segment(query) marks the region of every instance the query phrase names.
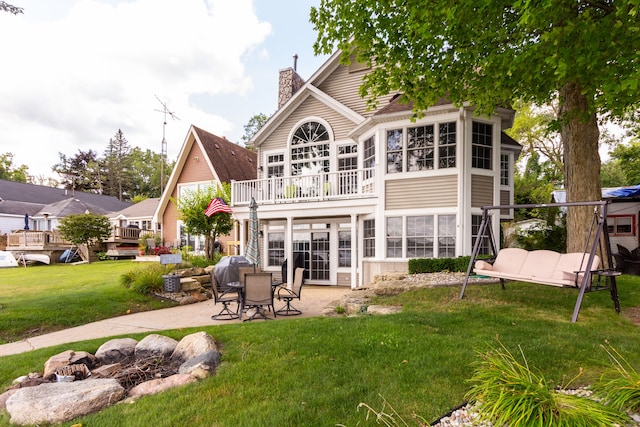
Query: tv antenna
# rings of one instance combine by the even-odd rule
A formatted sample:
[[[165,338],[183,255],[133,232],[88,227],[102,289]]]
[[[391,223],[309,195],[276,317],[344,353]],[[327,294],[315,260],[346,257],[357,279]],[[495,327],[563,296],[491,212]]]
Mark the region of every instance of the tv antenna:
[[[167,155],[167,142],[165,136],[165,130],[167,123],[167,114],[174,120],[180,120],[173,112],[169,110],[165,102],[163,102],[156,94],[155,96],[158,101],[162,106],[162,110],[156,108],[155,111],[162,112],[164,116],[163,125],[163,134],[161,146],[161,175],[160,184],[161,196],[164,190],[164,169],[166,161]]]

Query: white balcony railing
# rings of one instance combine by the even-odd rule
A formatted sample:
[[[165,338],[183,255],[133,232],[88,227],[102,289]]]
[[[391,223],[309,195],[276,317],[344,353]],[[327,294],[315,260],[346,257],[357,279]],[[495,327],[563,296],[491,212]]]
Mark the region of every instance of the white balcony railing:
[[[260,204],[278,203],[311,202],[329,200],[350,199],[360,197],[370,197],[375,195],[374,172],[373,168],[335,172],[304,176],[278,177],[246,181],[232,181],[231,185],[232,197],[232,204],[236,206],[248,205],[253,197]]]

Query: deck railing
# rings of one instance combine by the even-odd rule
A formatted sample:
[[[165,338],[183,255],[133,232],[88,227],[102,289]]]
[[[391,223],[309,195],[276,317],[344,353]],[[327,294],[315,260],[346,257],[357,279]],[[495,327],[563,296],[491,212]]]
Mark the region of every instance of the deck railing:
[[[32,248],[47,249],[52,248],[67,247],[71,246],[71,242],[65,240],[55,231],[29,230],[18,230],[8,234],[7,248],[14,248],[18,247],[25,248]]]
[[[232,204],[240,206],[249,204],[252,197],[260,204],[279,203],[289,203],[305,201],[310,202],[329,200],[350,199],[360,197],[372,197],[375,193],[374,168],[361,169],[301,176],[277,177],[245,181],[231,181]]]

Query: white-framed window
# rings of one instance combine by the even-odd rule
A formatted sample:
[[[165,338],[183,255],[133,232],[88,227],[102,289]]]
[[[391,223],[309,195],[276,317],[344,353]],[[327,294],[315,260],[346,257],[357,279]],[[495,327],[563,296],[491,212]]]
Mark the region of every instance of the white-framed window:
[[[270,231],[267,233],[268,251],[268,266],[280,266],[283,264],[285,257],[285,240],[283,231]]]
[[[218,187],[216,183],[209,181],[208,182],[192,183],[178,184],[178,199],[182,198],[188,192],[207,191],[209,188],[214,187],[212,188]]]
[[[472,167],[475,168],[491,170],[492,168],[493,128],[492,124],[473,121],[472,126]]]
[[[358,177],[357,173],[358,163],[358,159],[357,144],[350,144],[338,146],[337,158],[338,164],[338,171],[343,173],[339,174],[338,190],[338,194],[354,194],[358,192]]]
[[[431,214],[427,216],[408,216],[406,219],[406,234],[407,258],[430,258],[434,256],[434,218]]]
[[[472,237],[472,245],[475,245],[476,240],[478,236],[479,231],[482,220],[482,215],[472,215],[471,219],[472,221],[471,227]],[[485,234],[480,242],[479,250],[478,254],[489,255],[490,253],[490,246],[489,237]]]
[[[309,174],[316,174],[322,172],[329,172],[330,168],[330,134],[324,125],[316,121],[308,121],[300,126],[294,131],[291,142],[291,175],[295,176]]]
[[[375,140],[373,136],[372,136],[363,141],[363,167],[365,170],[364,179],[367,180],[371,178],[375,175],[375,167],[376,155]]]
[[[363,220],[363,257],[369,258],[371,257],[375,257],[375,219]]]
[[[284,177],[284,167],[285,163],[284,158],[284,153],[275,153],[273,154],[268,154],[266,158],[266,162],[267,178],[278,177]]]
[[[455,257],[456,247],[456,215],[438,215],[438,258],[450,258]]]
[[[386,236],[387,258],[398,258],[402,257],[402,217],[388,217],[386,227]]]
[[[338,232],[338,250],[339,254],[338,261],[338,267],[351,267],[351,261],[352,257],[351,244],[352,235],[350,230],[340,229]],[[346,227],[349,225],[342,225],[341,223],[340,228]]]
[[[614,236],[635,236],[635,215],[608,215],[606,219],[608,230],[609,235]]]
[[[500,159],[500,185],[505,186],[509,186],[510,180],[510,175],[509,154],[501,154]]]
[[[456,122],[445,122],[447,123],[431,124],[386,130],[387,173],[416,172],[421,171],[456,167]]]
[[[412,216],[400,217],[387,217],[386,226],[386,253],[388,258],[399,258],[403,257],[412,258],[455,257],[456,249],[456,215],[437,215]]]

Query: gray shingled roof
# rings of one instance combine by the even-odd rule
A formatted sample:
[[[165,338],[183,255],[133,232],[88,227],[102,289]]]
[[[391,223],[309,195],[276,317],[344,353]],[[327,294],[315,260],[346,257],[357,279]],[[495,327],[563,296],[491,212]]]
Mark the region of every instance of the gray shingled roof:
[[[70,190],[4,180],[0,180],[0,213],[12,214],[15,209],[19,209],[21,214],[28,213],[25,209],[33,209],[33,205],[38,205],[41,207],[73,197],[85,203],[98,207],[105,212],[114,212],[119,211],[131,205],[131,203],[118,200],[116,197],[76,191],[75,194]],[[18,203],[4,203],[5,201]]]
[[[109,212],[102,208],[82,201],[74,197],[71,197],[63,200],[43,206],[42,209],[34,216],[42,216],[45,212],[51,217],[63,218],[69,215],[82,214],[88,212],[96,214],[101,214],[103,215],[109,213]]]
[[[121,215],[127,218],[149,217],[153,216],[160,200],[160,198],[149,198],[134,204],[120,211],[112,213],[111,217],[116,217]]]
[[[257,154],[224,138],[220,138],[197,127],[193,126],[213,167],[217,174],[221,182],[229,183],[233,180],[241,181],[244,180],[252,180],[257,178]]]

